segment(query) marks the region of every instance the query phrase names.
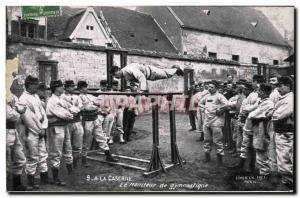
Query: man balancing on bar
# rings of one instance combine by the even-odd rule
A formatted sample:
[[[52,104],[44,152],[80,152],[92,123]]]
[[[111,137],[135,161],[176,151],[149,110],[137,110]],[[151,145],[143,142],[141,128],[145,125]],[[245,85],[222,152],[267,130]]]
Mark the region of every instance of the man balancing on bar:
[[[144,92],[148,90],[147,81],[148,80],[153,81],[170,78],[176,74],[179,76],[183,76],[184,74],[183,70],[178,66],[173,64],[172,68],[168,69],[164,69],[158,68],[154,66],[141,64],[137,63],[132,63],[127,65],[123,68],[122,69],[117,66],[113,66],[110,71],[110,73],[114,75],[117,79],[123,77],[128,81],[136,83],[139,83],[139,86],[140,92]]]

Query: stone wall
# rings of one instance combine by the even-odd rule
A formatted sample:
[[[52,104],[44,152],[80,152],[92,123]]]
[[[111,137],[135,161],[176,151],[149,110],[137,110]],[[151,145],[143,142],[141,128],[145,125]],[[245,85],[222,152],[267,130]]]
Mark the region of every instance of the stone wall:
[[[239,55],[240,62],[246,64],[252,64],[252,57],[257,57],[260,63],[264,63],[273,65],[273,60],[278,60],[280,64],[287,64],[282,61],[289,56],[289,49],[285,47],[251,41],[225,36],[218,35],[210,33],[188,30],[184,30],[183,37],[183,43],[186,48],[188,53],[195,54],[199,54],[203,53],[203,49],[205,46],[208,52],[213,52],[217,53],[217,58],[231,60],[233,55]]]
[[[90,87],[99,87],[100,80],[106,79],[107,70],[106,69],[106,47],[91,46],[80,44],[55,41],[46,41],[21,38],[9,38],[7,42],[7,50],[8,54],[14,54],[18,59],[18,71],[21,76],[21,80],[25,79],[28,74],[33,75],[38,77],[39,73],[39,64],[38,60],[50,60],[58,62],[58,78],[63,81],[71,79],[76,83],[80,80],[85,80],[89,83]],[[147,52],[143,51],[129,50],[127,58],[127,64],[135,62],[152,65],[162,68],[170,68],[175,64],[184,67],[194,68],[195,72],[195,78],[196,82],[214,79],[221,80],[225,80],[227,73],[233,74],[235,78],[251,79],[252,75],[257,72],[255,67],[242,66],[235,62],[222,60],[217,60],[208,58],[166,54],[154,52]],[[183,78],[176,76],[169,79],[149,82],[150,91],[157,92],[163,92],[172,91],[179,92],[183,91]],[[118,64],[119,56],[116,56],[115,59]]]

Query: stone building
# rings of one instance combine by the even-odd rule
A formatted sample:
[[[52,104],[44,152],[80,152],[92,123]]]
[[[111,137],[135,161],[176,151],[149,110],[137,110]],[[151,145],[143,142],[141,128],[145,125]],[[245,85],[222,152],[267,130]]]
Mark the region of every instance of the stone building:
[[[236,80],[240,78],[249,79],[258,71],[255,65],[247,64],[242,64],[252,56],[256,56],[259,62],[266,62],[262,58],[266,52],[266,58],[275,59],[275,53],[279,63],[285,53],[284,59],[288,56],[287,46],[283,43],[276,45],[260,41],[212,33],[202,33],[193,29],[178,25],[177,18],[168,17],[172,19],[167,23],[172,29],[167,29],[161,25],[161,19],[143,13],[116,7],[90,7],[84,8],[62,7],[62,16],[36,19],[22,19],[19,7],[7,7],[7,60],[14,60],[21,80],[30,74],[36,76],[47,85],[54,79],[66,80],[71,79],[76,83],[80,80],[87,80],[92,88],[98,88],[102,79],[112,80],[108,72],[110,66],[115,62],[122,66],[135,62],[154,65],[163,68],[169,68],[174,64],[181,65],[194,69],[196,82],[213,79],[224,80],[227,74],[232,73]],[[155,91],[183,91],[183,79],[176,77],[170,79],[150,82],[150,90]],[[183,42],[189,51],[183,54]],[[216,56],[207,56],[211,50]],[[164,7],[156,7],[158,11],[163,11]],[[197,51],[205,44],[201,53]],[[231,54],[239,56],[237,60]],[[11,68],[6,71],[12,72]],[[255,51],[256,46],[259,50]]]
[[[137,11],[152,15],[153,17],[168,36],[172,42],[181,53],[187,54],[204,55],[215,58],[231,60],[234,60],[247,65],[261,63],[271,65],[280,65],[285,64],[284,59],[289,56],[290,47],[268,19],[262,12],[249,7],[237,7],[193,6],[179,6],[149,7],[137,7]],[[295,11],[291,6],[291,12]]]

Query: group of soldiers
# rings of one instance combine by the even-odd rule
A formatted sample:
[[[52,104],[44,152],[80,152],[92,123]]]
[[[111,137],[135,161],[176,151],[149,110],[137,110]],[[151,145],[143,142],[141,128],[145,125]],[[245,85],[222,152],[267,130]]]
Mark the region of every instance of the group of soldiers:
[[[224,146],[232,147],[232,149],[228,149],[231,155],[238,158],[238,163],[233,165],[225,165],[228,168],[233,168],[242,173],[257,173],[261,175],[268,176],[274,182],[280,175],[282,183],[292,186],[293,182],[293,160],[294,138],[294,79],[290,76],[270,76],[269,83],[266,83],[264,77],[260,75],[254,75],[251,82],[241,79],[234,83],[232,75],[228,75],[228,81],[222,84],[215,80],[194,85],[194,93],[191,98],[190,103],[189,115],[192,128],[190,131],[198,130],[201,133],[199,141],[204,141],[204,164],[211,161],[210,154],[213,142],[215,143],[217,156],[217,161],[219,165],[224,165],[222,159],[224,155]]]
[[[72,80],[68,80],[63,83],[59,80],[51,81],[50,86],[51,93],[50,97],[45,97],[45,85],[40,84],[37,78],[29,76],[25,79],[25,89],[21,95],[14,96],[12,101],[7,101],[6,109],[7,131],[7,149],[10,161],[14,190],[31,190],[40,188],[34,177],[37,171],[40,173],[40,184],[67,185],[59,177],[61,158],[64,157],[67,170],[70,175],[77,166],[81,158],[82,166],[87,167],[87,154],[94,139],[99,148],[105,151],[106,161],[118,161],[111,155],[109,144],[113,143],[112,131],[116,130],[121,144],[130,141],[130,136],[137,113],[135,97],[128,96],[126,101],[121,101],[115,110],[103,94],[96,97],[88,93],[88,85],[86,81],[78,81],[77,88]],[[233,142],[234,154],[239,157],[238,164],[230,167],[242,172],[254,172],[256,167],[260,175],[271,175],[275,172],[280,174],[282,182],[289,185],[293,184],[294,100],[294,80],[288,76],[270,76],[269,83],[265,83],[264,77],[260,75],[254,75],[251,82],[241,79],[234,83],[232,75],[228,75],[228,81],[222,85],[215,80],[197,84],[194,88],[194,93],[189,108],[192,130],[198,129],[201,135],[199,141],[204,141],[204,164],[211,161],[210,153],[214,142],[216,146],[217,163],[223,166],[224,147],[225,143]],[[109,72],[117,78],[123,78],[133,83],[127,91],[144,93],[148,91],[148,80],[152,81],[169,78],[175,75],[183,76],[184,72],[178,65],[168,69],[161,69],[154,66],[132,63],[121,69],[115,66]],[[28,186],[24,187],[21,183],[21,175],[24,169],[27,176]],[[48,154],[53,180],[48,180]],[[197,124],[194,122],[197,117]]]
[[[63,83],[59,80],[51,81],[50,86],[51,94],[47,98],[47,87],[36,78],[29,75],[25,80],[25,89],[18,98],[15,94],[12,100],[7,101],[6,108],[7,150],[8,167],[10,167],[13,176],[13,190],[34,190],[39,189],[39,185],[35,180],[35,176],[37,172],[40,174],[40,184],[52,184],[62,186],[67,185],[59,176],[62,157],[64,158],[68,174],[72,174],[74,169],[78,168],[81,158],[81,166],[88,167],[87,158],[87,154],[91,147],[93,142],[96,142],[96,146],[104,151],[107,161],[114,162],[118,161],[111,154],[109,145],[114,143],[112,131],[117,135],[121,144],[131,141],[130,137],[137,112],[135,108],[135,104],[132,96],[128,96],[128,101],[119,101],[117,108],[110,104],[110,100],[103,95],[96,97],[88,93],[88,85],[86,81],[78,81],[77,88],[72,80],[68,80]],[[24,169],[27,176],[27,186],[23,185],[21,181],[21,176]],[[51,167],[52,177],[52,181],[48,177],[48,167]],[[132,92],[136,91],[136,87],[132,86],[127,91]]]

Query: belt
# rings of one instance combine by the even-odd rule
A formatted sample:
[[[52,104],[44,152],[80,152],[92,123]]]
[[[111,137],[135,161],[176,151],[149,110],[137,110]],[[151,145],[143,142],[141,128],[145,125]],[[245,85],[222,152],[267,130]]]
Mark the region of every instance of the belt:
[[[73,120],[72,120],[68,122],[72,123],[80,122],[80,115],[78,114],[75,116],[74,116]]]
[[[15,126],[15,122],[13,121],[6,120],[6,129],[15,129],[16,127]]]
[[[285,123],[281,120],[275,120],[277,121],[273,121],[273,126],[275,133],[280,133],[293,132],[294,130],[294,124],[289,124]]]
[[[69,122],[69,121],[59,118],[55,116],[49,116],[48,118],[48,122],[49,126],[66,126]]]

